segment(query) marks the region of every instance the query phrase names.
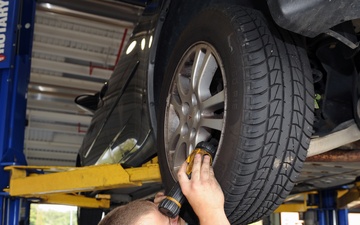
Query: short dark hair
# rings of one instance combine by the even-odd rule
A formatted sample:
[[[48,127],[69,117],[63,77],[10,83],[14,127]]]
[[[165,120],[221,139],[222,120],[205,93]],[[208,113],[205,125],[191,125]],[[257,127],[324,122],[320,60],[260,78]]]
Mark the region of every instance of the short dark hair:
[[[122,206],[120,206],[114,209],[109,213],[100,221],[98,225],[129,225],[136,224],[139,219],[143,216],[157,209],[155,204],[147,200],[136,200]]]

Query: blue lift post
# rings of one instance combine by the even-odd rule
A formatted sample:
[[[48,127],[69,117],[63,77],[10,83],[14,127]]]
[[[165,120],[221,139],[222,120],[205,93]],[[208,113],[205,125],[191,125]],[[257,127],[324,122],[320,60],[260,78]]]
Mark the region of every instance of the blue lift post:
[[[27,206],[25,211],[29,211],[29,204],[18,198],[12,198],[2,190],[9,185],[9,173],[4,171],[4,167],[10,165],[26,165],[26,160],[23,152],[24,144],[24,133],[26,121],[26,93],[30,75],[31,57],[34,27],[34,22],[36,5],[35,0],[0,0],[0,205],[1,209],[0,216],[0,225],[18,225],[20,222],[20,215],[21,207]],[[22,224],[28,224],[23,221]]]
[[[344,208],[345,209],[338,209],[337,204],[337,190],[333,189],[328,189],[330,190],[321,190],[318,195],[319,207],[318,211],[317,209],[318,223],[320,225],[348,225],[348,209]]]

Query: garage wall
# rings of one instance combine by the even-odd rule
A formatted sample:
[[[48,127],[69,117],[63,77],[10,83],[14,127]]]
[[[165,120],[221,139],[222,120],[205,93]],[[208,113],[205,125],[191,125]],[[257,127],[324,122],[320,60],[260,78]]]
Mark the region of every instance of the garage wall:
[[[25,153],[29,165],[43,165],[74,166],[78,150],[91,120],[91,113],[77,107],[74,101],[75,97],[82,94],[93,94],[100,90],[102,86],[110,76],[114,66],[121,52],[122,40],[126,42],[131,35],[134,23],[103,17],[63,8],[48,4],[40,4],[37,9],[35,27],[30,82],[28,90],[27,123],[25,134]]]

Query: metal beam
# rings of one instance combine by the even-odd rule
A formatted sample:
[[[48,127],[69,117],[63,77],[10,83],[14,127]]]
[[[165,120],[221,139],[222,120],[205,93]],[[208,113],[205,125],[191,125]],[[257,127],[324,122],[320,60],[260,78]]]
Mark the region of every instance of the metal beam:
[[[61,112],[68,113],[82,113],[86,111],[82,110],[73,103],[71,104],[58,102],[50,101],[42,101],[30,99],[28,101],[28,109],[33,109],[49,111]],[[67,116],[66,114],[63,116]]]
[[[317,194],[317,192],[312,191],[314,192],[306,192],[288,196],[285,200],[283,204],[282,204],[274,211],[275,213],[286,212],[305,212],[310,209],[315,209],[319,207],[316,205],[308,205],[307,201],[308,199],[309,194],[313,194],[312,195]]]
[[[46,4],[38,4],[37,7],[36,17],[39,19],[43,18],[47,21],[56,20],[62,19],[60,20],[73,25],[75,21],[77,25],[84,26],[89,26],[89,23],[96,29],[113,31],[114,35],[123,29],[133,29],[134,23],[123,21],[118,20],[106,17],[100,17],[93,14],[88,14],[77,11],[69,10],[62,8],[53,7],[49,9]],[[120,35],[117,36],[120,38]]]
[[[64,113],[47,112],[36,110],[27,110],[28,119],[30,120],[45,121],[49,121],[66,123],[77,124],[79,123],[87,126],[89,125],[91,121],[91,117],[86,115],[66,114],[68,115],[62,114]]]
[[[112,43],[112,48],[108,51],[115,51],[120,47],[121,38],[111,38],[94,34],[91,34],[74,30],[67,29],[48,25],[40,24],[37,23],[35,27],[35,34],[40,35],[46,37],[51,37],[55,39],[62,39],[65,41],[69,41],[69,38],[72,42],[76,42],[80,45],[88,44],[94,46],[105,48],[109,48],[109,43]]]
[[[351,186],[353,187],[347,189],[341,188],[337,189],[326,189],[318,191],[300,193],[298,194],[288,196],[282,205],[281,205],[274,211],[278,213],[281,212],[305,212],[314,208],[320,216],[318,220],[322,224],[333,224],[332,222],[336,221],[341,222],[345,222],[341,224],[348,224],[344,219],[344,215],[346,218],[349,209],[353,206],[357,206],[359,202],[360,198],[360,181],[355,181]],[[335,216],[330,219],[335,221],[329,221],[325,223],[326,217],[333,214]]]
[[[355,201],[358,201],[360,198],[360,182],[355,182],[355,183],[354,187],[351,188],[344,194],[337,199],[337,207],[340,208],[345,208],[350,204]]]
[[[129,187],[136,187],[140,186],[144,183],[155,182],[161,182],[161,177],[158,164],[146,164],[142,167],[125,169],[119,164],[115,164],[111,165],[100,165],[84,167],[48,167],[26,166],[11,166],[5,167],[5,170],[10,172],[11,176],[9,188],[5,190],[10,196],[17,197],[23,197],[30,198],[35,196],[62,193],[73,193],[81,191],[107,190],[109,189]],[[39,174],[31,172],[35,170],[46,174]]]
[[[90,74],[90,67],[88,66],[82,66],[74,64],[63,62],[61,62],[50,60],[36,58],[32,58],[32,68],[41,69],[55,72],[72,74],[89,78],[93,77],[102,79],[105,81],[109,79],[112,73],[112,70],[101,69],[99,68],[94,68],[94,69],[91,75]]]
[[[309,157],[306,158],[306,162],[360,162],[360,150],[356,149],[352,150],[346,150],[336,149],[317,155],[316,155]]]
[[[313,206],[309,207],[306,203],[290,203],[288,204],[281,204],[274,212],[274,213],[285,212],[305,212],[310,209],[314,209],[319,207],[315,206]]]
[[[34,52],[38,52],[50,55],[56,53],[56,55],[68,58],[76,59],[100,64],[105,65],[113,66],[115,63],[117,58],[116,54],[109,54],[111,53],[105,54],[100,52],[98,53],[88,51],[81,49],[72,48],[67,46],[58,46],[56,45],[39,42],[34,42]],[[120,40],[119,38],[119,42],[120,44]],[[119,46],[117,46],[118,50]]]
[[[77,153],[71,153],[73,154],[61,152],[57,152],[46,150],[48,151],[34,150],[27,150],[26,155],[27,155],[27,159],[31,160],[35,159],[39,160],[46,161],[46,165],[51,165],[52,167],[54,161],[71,162],[71,166],[75,166],[76,159],[77,157]],[[41,164],[44,165],[44,163]]]
[[[46,166],[68,166],[70,167],[76,165],[76,160],[67,160],[67,161],[60,159],[51,159],[53,160],[38,158],[40,157],[31,158],[33,157],[27,157],[27,160],[29,165]]]
[[[76,1],[70,0],[38,0],[39,3],[48,3],[59,6],[78,11],[83,12],[90,14],[97,15],[134,23],[138,21],[138,18],[143,9],[143,7],[128,4],[119,2],[103,1],[87,0]]]
[[[85,135],[85,133],[88,128],[89,127],[81,124],[75,125],[70,125],[62,124],[64,125],[58,124],[54,124],[42,122],[35,121],[31,121],[30,125],[27,129],[37,130],[48,131],[63,133],[75,134],[80,135]]]
[[[71,101],[68,101],[68,99],[58,98],[51,95],[45,95],[40,93],[38,94],[29,93],[28,105],[27,109],[32,110],[37,110],[48,111],[53,112],[64,113],[64,116],[67,117],[72,114],[77,115],[78,115],[90,116],[94,114],[78,106],[73,102],[75,98],[71,98]],[[63,100],[65,101],[60,101]]]
[[[72,152],[74,153],[68,152],[62,152],[48,151],[50,150],[44,151],[36,149],[30,149],[26,151],[27,159],[35,159],[45,161],[47,162],[47,165],[53,165],[52,162],[55,161],[72,162],[71,166],[75,166],[75,164],[77,156],[77,152]]]
[[[65,87],[83,90],[86,92],[94,93],[100,91],[100,90],[103,85],[103,83],[88,81],[70,78],[63,77],[59,76],[55,76],[43,74],[35,73],[31,73],[30,80],[31,83],[49,85],[57,86],[61,87]]]
[[[87,197],[81,195],[75,194],[54,194],[50,195],[45,195],[33,196],[33,198],[38,198],[39,202],[37,203],[48,204],[56,204],[74,206],[92,208],[110,208],[110,196],[108,197],[95,198]]]
[[[315,138],[311,140],[307,155],[308,157],[320,154],[334,149],[349,143],[354,142],[360,140],[360,131],[354,120],[346,122],[349,124],[346,127],[338,131],[332,133],[323,137],[321,137]]]
[[[51,142],[39,141],[35,141],[29,140],[26,142],[26,146],[27,148],[38,149],[44,149],[50,151],[57,151],[66,152],[72,154],[77,154],[79,147],[80,149],[80,144],[73,144],[56,142],[52,141]],[[51,158],[51,156],[48,157]]]

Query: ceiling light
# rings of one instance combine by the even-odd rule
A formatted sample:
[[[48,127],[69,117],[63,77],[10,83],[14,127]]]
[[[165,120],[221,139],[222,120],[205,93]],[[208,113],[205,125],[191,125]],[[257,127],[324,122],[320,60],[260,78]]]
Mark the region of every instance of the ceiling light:
[[[151,47],[153,39],[153,36],[151,34],[149,41],[149,49]]]
[[[126,51],[126,54],[130,54],[134,49],[137,43],[138,42],[135,41],[131,42],[131,43],[128,47]]]
[[[144,50],[146,42],[144,37],[141,42],[141,50]]]
[[[52,7],[53,6],[49,3],[46,3],[45,6],[46,8],[51,9]]]

